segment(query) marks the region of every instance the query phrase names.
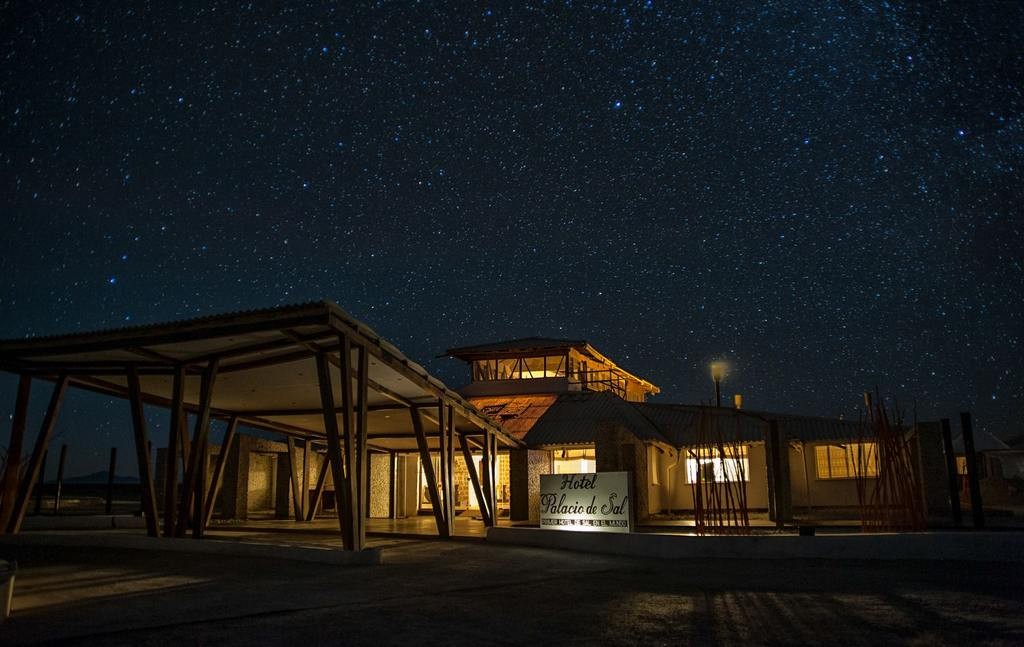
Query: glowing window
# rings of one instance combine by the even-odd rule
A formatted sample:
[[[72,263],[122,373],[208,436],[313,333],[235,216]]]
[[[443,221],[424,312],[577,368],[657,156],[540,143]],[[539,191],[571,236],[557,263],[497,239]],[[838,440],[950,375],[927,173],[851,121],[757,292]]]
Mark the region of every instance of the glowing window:
[[[694,484],[698,482],[698,468],[701,482],[713,482],[717,483],[749,481],[749,464],[748,459],[724,458],[713,457],[697,459],[691,458],[686,460],[687,483]]]
[[[957,473],[962,476],[967,476],[968,472],[967,471],[966,456],[956,456],[956,463]]]
[[[496,360],[477,360],[473,362],[473,381],[487,381],[497,379],[498,371]]]
[[[815,447],[816,474],[818,479],[840,479],[855,478],[859,476],[870,477],[878,477],[876,443],[847,443],[840,445],[820,445]]]
[[[553,473],[558,474],[575,474],[592,473],[596,472],[596,454],[595,449],[569,449],[555,450],[553,460]]]
[[[566,377],[566,361],[565,356],[538,356],[540,357],[511,358],[492,360],[477,360],[473,362],[472,369],[473,381],[509,380],[560,377]]]
[[[522,379],[539,378],[545,377],[544,357],[532,357],[522,359],[522,371],[521,375]]]

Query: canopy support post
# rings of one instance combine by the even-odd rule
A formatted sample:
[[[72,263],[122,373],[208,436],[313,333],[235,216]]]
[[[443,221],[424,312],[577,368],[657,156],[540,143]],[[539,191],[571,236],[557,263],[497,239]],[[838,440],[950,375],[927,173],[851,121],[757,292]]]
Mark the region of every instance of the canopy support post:
[[[202,375],[200,391],[200,405],[194,428],[192,441],[189,446],[188,466],[184,480],[184,489],[176,529],[177,536],[183,536],[191,517],[193,528],[193,537],[198,539],[203,537],[202,518],[202,508],[204,500],[206,476],[205,470],[213,389],[216,381],[219,359],[213,358]]]
[[[321,465],[311,498],[309,508],[306,514],[306,521],[311,521],[315,518],[316,512],[320,504],[325,486],[327,473],[330,468],[330,460],[329,456],[325,454],[322,465]]]
[[[368,425],[368,354],[366,348],[360,345],[357,349],[357,373],[356,377],[357,397],[355,440],[355,473],[353,497],[353,521],[354,525],[353,536],[356,549],[361,550],[365,547],[366,535],[366,520],[368,504],[368,449],[367,445]]]
[[[493,524],[491,513],[489,506],[489,502],[485,496],[478,473],[478,468],[473,459],[471,449],[465,436],[460,436],[460,445],[463,457],[464,458],[480,511],[485,526],[492,526]]]
[[[184,388],[186,376],[186,368],[183,365],[176,367],[173,378],[172,391],[172,400],[170,412],[170,425],[168,435],[168,443],[165,460],[164,509],[164,536],[171,537],[175,536],[175,523],[178,501],[178,469],[179,452],[184,459],[184,446],[182,442],[182,430],[185,416],[184,407]]]
[[[296,461],[296,456],[295,439],[289,435],[286,440],[287,446],[287,452],[289,467],[289,477],[292,494],[293,511],[293,515],[296,521],[303,521],[303,508],[300,496],[300,490],[301,486],[300,477],[295,465]]]
[[[6,467],[0,487],[0,531],[6,527],[12,515],[19,482],[21,456],[27,422],[27,412],[31,390],[31,377],[27,374],[20,374],[8,448]]]
[[[237,417],[232,417],[229,421],[214,470],[214,472],[211,480],[210,491],[205,504],[204,527],[208,527],[213,515],[215,505],[221,489],[222,480],[228,454],[229,454],[236,434],[238,423]]]
[[[332,476],[335,486],[336,512],[338,517],[343,546],[344,550],[352,550],[351,535],[349,531],[349,521],[343,509],[343,498],[340,491],[344,488],[345,478],[341,455],[341,445],[333,387],[331,382],[330,367],[325,353],[321,352],[316,355],[319,388],[321,399],[327,444],[327,455],[324,466],[330,465]],[[342,382],[346,380],[348,375],[343,368],[341,375]]]
[[[10,534],[19,534],[34,486],[40,475],[47,451],[48,445],[52,437],[56,421],[69,380],[67,374],[62,374],[56,383],[39,433],[37,437],[29,463],[23,476],[7,530]]]
[[[438,535],[444,539],[450,536],[448,526],[438,493],[438,486],[420,413],[417,407],[409,408],[413,429],[416,437],[422,468],[425,476],[428,493],[438,530]]]
[[[159,535],[158,520],[154,488],[149,457],[149,446],[148,435],[141,394],[141,389],[137,370],[133,367],[128,370],[128,384],[138,466],[140,482],[142,493],[142,503],[148,535],[155,538]]]

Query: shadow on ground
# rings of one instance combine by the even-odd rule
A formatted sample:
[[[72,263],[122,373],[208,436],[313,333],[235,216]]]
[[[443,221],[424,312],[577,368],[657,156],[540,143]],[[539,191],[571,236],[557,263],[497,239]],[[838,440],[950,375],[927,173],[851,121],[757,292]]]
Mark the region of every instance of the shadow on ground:
[[[924,644],[1024,644],[1023,566],[995,563],[787,561],[720,560],[667,562],[461,542],[396,540],[386,543],[385,564],[377,567],[339,567],[288,561],[100,549],[5,547],[6,556],[20,562],[13,616],[0,630],[5,645],[52,641],[79,644],[489,644],[551,643],[669,644],[897,643]]]

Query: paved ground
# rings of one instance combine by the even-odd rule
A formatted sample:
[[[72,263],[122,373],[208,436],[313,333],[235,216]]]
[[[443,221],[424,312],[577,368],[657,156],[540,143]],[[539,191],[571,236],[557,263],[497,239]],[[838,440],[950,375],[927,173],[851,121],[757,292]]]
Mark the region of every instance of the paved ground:
[[[478,541],[451,542],[377,539],[373,543],[386,548],[384,565],[377,567],[337,567],[279,560],[255,561],[231,557],[97,549],[3,548],[4,556],[19,559],[14,616],[0,628],[0,644],[9,645],[55,640],[72,644],[212,645],[227,644],[516,644],[528,642],[552,644],[747,644],[802,643],[954,645],[1024,643],[1024,569],[1021,565],[920,562],[915,563],[782,561],[663,562],[488,545]]]

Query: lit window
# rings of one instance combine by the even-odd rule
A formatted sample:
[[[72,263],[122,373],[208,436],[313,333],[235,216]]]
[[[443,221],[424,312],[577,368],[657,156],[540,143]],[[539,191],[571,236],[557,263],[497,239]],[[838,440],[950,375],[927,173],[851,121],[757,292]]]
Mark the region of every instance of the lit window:
[[[747,456],[747,448],[743,446],[736,448],[726,448],[724,455],[717,451],[702,452],[700,457],[691,457],[686,460],[686,475],[688,484],[694,484],[698,482],[698,472],[701,482],[712,482],[716,483],[749,481],[749,462]]]
[[[564,355],[562,356],[549,356],[545,358],[545,375],[548,377],[566,377],[566,369],[565,365],[566,359]]]
[[[966,456],[956,456],[956,463],[957,473],[961,476],[967,476],[968,472],[967,471]]]
[[[565,356],[539,356],[541,357],[512,358],[493,360],[475,360],[472,365],[473,381],[511,380],[558,377],[566,377]]]
[[[498,369],[496,360],[477,360],[473,362],[473,381],[488,381],[497,379]]]
[[[496,379],[500,380],[519,379],[520,371],[519,367],[520,361],[517,357],[512,359],[502,359],[497,361],[497,375]]]
[[[594,449],[564,449],[554,451],[553,468],[553,473],[558,474],[577,474],[592,473],[596,472],[596,454]]]
[[[530,358],[524,358],[522,361],[522,371],[521,375],[522,379],[539,378],[545,377],[544,361],[545,357],[534,357]]]
[[[840,445],[820,445],[815,447],[816,474],[818,479],[840,479],[855,478],[859,476],[870,477],[878,477],[876,443],[847,443]]]

